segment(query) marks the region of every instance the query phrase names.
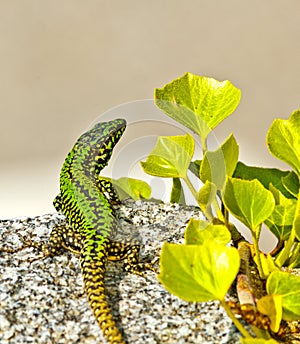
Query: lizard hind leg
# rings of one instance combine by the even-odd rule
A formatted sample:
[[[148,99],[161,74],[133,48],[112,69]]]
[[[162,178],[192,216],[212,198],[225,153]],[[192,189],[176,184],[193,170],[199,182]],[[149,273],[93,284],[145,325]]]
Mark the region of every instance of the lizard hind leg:
[[[157,260],[156,258],[154,261],[148,262],[142,262],[139,257],[140,249],[140,243],[136,240],[127,240],[123,242],[110,242],[108,246],[108,260],[124,260],[124,270],[128,272],[136,274],[140,276],[145,277],[144,272],[148,270],[155,272],[157,272],[157,270],[154,266]]]

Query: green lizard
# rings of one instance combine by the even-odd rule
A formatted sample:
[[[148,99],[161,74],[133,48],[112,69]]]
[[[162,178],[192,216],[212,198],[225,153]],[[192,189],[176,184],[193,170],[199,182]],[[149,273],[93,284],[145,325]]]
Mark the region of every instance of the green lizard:
[[[112,316],[106,300],[104,288],[104,275],[107,259],[114,260],[125,260],[125,270],[141,275],[143,270],[148,269],[154,270],[152,264],[144,263],[139,263],[138,259],[140,247],[138,241],[114,242],[113,238],[118,226],[118,221],[115,215],[114,205],[120,203],[110,182],[99,177],[99,173],[107,164],[111,156],[114,147],[122,135],[126,127],[126,122],[123,118],[110,121],[96,124],[91,130],[83,134],[78,140],[66,158],[60,174],[60,194],[55,198],[54,203],[56,210],[65,214],[68,222],[66,226],[58,225],[53,228],[48,243],[42,245],[42,256],[34,259],[55,255],[63,248],[80,254],[80,263],[84,281],[85,289],[91,308],[108,342],[112,344],[125,343],[119,330]],[[25,246],[38,246],[35,242]]]

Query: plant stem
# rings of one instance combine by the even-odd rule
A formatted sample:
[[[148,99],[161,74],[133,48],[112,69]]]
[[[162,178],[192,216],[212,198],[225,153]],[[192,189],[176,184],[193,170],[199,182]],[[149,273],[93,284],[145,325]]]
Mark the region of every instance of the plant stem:
[[[223,212],[224,220],[226,227],[229,223],[229,213],[227,209],[225,207],[223,203],[222,202],[222,206]]]
[[[203,157],[206,152],[207,150],[207,138],[203,139],[200,137],[202,147],[202,151]]]
[[[258,240],[256,235],[255,232],[252,231],[252,236],[254,248],[256,257],[257,257],[257,266],[260,277],[260,278],[264,280],[267,277],[264,274],[263,270],[262,265],[260,254],[259,246],[258,244]]]
[[[218,203],[217,199],[215,198],[214,197],[213,203],[218,219],[224,222],[225,222],[225,219],[223,214]]]
[[[231,309],[226,302],[224,298],[223,300],[219,301],[221,302],[221,304],[232,321],[241,334],[246,338],[253,338],[243,326],[241,323],[235,316]]]
[[[198,194],[193,185],[189,179],[188,176],[186,176],[183,178],[188,187],[192,194],[198,204],[200,208],[201,209],[208,220],[211,221],[213,220],[213,215],[211,209],[211,207],[206,208],[208,209],[203,209],[203,207],[201,207],[198,201]]]
[[[213,214],[211,206],[207,207],[207,208],[202,210],[203,209],[201,209],[208,220],[211,222],[212,222],[214,217]]]
[[[295,235],[295,231],[293,227],[291,233],[284,247],[276,259],[275,262],[279,267],[282,267],[284,263],[288,260],[292,247],[294,244]]]
[[[277,244],[270,253],[270,254],[272,257],[276,255],[281,251],[284,246],[284,241],[281,239],[280,239]]]
[[[197,202],[198,204],[197,196],[197,192],[194,187],[190,180],[189,179],[187,175],[183,178],[188,187],[191,192],[193,196]]]

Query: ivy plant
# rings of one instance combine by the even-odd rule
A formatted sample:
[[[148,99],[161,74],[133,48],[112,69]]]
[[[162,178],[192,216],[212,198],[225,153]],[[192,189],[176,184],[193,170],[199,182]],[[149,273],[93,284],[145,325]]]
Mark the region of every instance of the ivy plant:
[[[155,90],[155,104],[168,116],[179,122],[199,137],[202,147],[202,156],[194,156],[194,139],[191,134],[159,137],[151,153],[140,165],[147,174],[163,178],[169,178],[173,181],[170,202],[184,203],[183,190],[184,182],[205,216],[205,221],[191,218],[185,232],[185,244],[164,243],[160,258],[160,273],[157,277],[167,290],[184,300],[196,302],[218,300],[224,308],[242,335],[241,342],[246,344],[273,343],[284,341],[290,321],[300,321],[300,276],[292,275],[289,269],[300,267],[300,211],[299,188],[300,166],[300,110],[293,112],[289,119],[275,119],[268,130],[267,137],[267,146],[272,155],[290,165],[290,169],[285,171],[279,169],[249,166],[239,161],[239,146],[233,133],[214,151],[208,149],[208,138],[214,128],[235,111],[240,101],[241,91],[228,81],[221,82],[211,78],[187,73],[161,88]],[[266,253],[260,252],[259,243],[262,226],[266,226],[277,238],[277,246],[270,252]],[[251,234],[252,242],[248,242],[241,234],[238,227],[230,222],[231,215],[246,226]],[[238,298],[237,302],[228,301],[226,295],[234,284]],[[191,174],[196,176],[202,186],[198,189],[192,181]],[[250,325],[252,330],[244,326],[237,314],[241,315]]]

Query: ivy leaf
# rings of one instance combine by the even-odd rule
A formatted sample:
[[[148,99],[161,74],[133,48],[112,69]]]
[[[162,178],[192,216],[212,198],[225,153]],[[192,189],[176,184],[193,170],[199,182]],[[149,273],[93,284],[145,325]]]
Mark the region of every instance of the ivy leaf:
[[[165,85],[162,89],[155,89],[155,104],[170,117],[181,123],[185,126],[190,129],[201,137],[202,141],[206,139],[210,131],[233,112],[239,103],[241,95],[241,92],[227,80],[222,82],[216,80],[212,78],[195,75],[191,73],[187,73],[182,76]]]
[[[176,203],[184,205],[186,204],[183,189],[181,182],[179,178],[173,178],[173,182],[172,187],[170,201],[172,203]]]
[[[200,160],[194,160],[196,161],[192,161],[189,166],[189,170],[198,178],[199,178],[200,168],[202,161]]]
[[[267,189],[269,189],[269,185],[271,184],[282,193],[285,197],[289,198],[293,198],[293,197],[283,184],[283,178],[287,177],[290,173],[290,171],[282,171],[278,169],[272,168],[266,168],[251,166],[249,166],[241,162],[238,162],[235,170],[233,176],[235,178],[247,180],[252,180],[256,179]]]
[[[281,319],[282,319],[282,296],[280,295],[266,295],[257,301],[257,307],[259,312],[268,316],[271,322],[271,330],[276,333],[279,331]]]
[[[257,235],[259,225],[265,221],[273,212],[275,205],[275,201],[271,192],[265,189],[261,183],[257,180],[249,181],[232,178],[228,178],[227,181],[223,198],[225,206],[232,214],[249,228]]]
[[[215,198],[217,193],[217,187],[212,183],[207,180],[202,188],[199,190],[197,198],[198,203],[200,207],[204,214],[205,214],[207,209],[211,204]]]
[[[290,264],[289,263],[289,268],[293,269],[296,268],[300,268],[300,255],[298,255],[296,259]]]
[[[276,205],[273,212],[265,221],[265,223],[274,235],[280,240],[287,240],[290,235],[293,225],[295,214],[297,202],[295,199],[290,199],[283,196],[280,191],[274,188],[271,183],[270,190],[274,197]]]
[[[141,162],[141,165],[145,172],[151,175],[162,177],[177,178],[185,178],[191,160],[194,152],[194,138],[189,134],[184,135],[176,136],[159,136],[156,145],[150,154],[147,158],[145,162]]]
[[[295,214],[293,225],[293,229],[295,233],[296,238],[300,241],[300,191],[299,191]]]
[[[282,183],[285,189],[291,194],[295,197],[297,197],[299,190],[300,186],[299,185],[299,179],[297,175],[292,171],[293,172],[289,172],[286,176],[282,177]]]
[[[267,144],[270,151],[274,156],[290,165],[294,169],[296,173],[300,176],[300,114],[300,110],[295,110],[292,114],[288,120],[279,119],[275,119],[269,129],[267,136]]]
[[[231,235],[228,229],[223,225],[215,225],[209,222],[195,219],[191,218],[187,226],[185,233],[185,244],[190,245],[200,245],[206,242],[210,241],[210,242],[214,240],[217,244],[221,244],[225,245],[229,243],[231,239]]]
[[[278,271],[272,272],[267,280],[266,288],[269,295],[282,295],[282,302],[283,312],[282,319],[289,321],[300,320],[300,276],[296,276],[286,272]]]
[[[118,195],[121,200],[125,199],[129,197],[135,200],[144,199],[146,199],[150,198],[151,194],[151,187],[144,181],[136,179],[124,177],[120,177],[122,178],[111,180],[114,187],[115,188]]]
[[[160,272],[158,279],[168,291],[184,300],[194,302],[203,302],[211,300],[223,300],[231,284],[235,278],[239,268],[240,260],[238,252],[235,248],[217,244],[214,240],[201,245],[184,245],[165,243],[163,246],[160,261]]]
[[[238,145],[232,133],[221,146],[217,150],[213,151],[207,151],[204,156],[201,164],[200,171],[200,179],[204,182],[208,180],[209,181],[217,186],[218,190],[222,190],[227,176],[231,177],[235,171],[236,165],[238,161],[239,149]]]

